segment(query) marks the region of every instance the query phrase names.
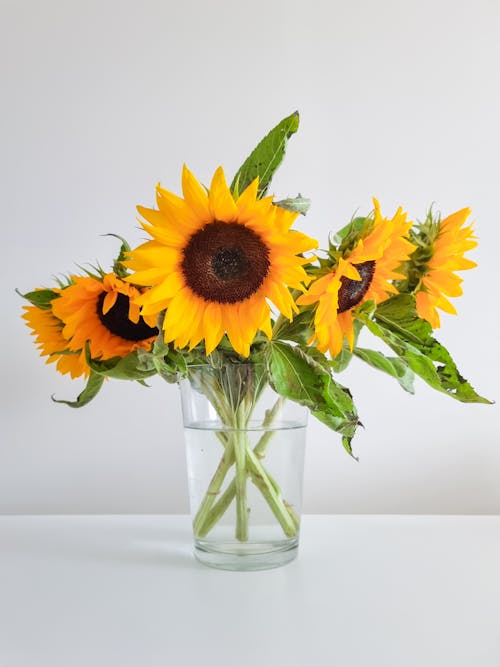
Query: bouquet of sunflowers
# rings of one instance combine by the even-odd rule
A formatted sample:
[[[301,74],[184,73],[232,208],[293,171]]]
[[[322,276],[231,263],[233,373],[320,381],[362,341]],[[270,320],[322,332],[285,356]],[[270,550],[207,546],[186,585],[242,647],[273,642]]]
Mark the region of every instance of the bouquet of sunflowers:
[[[137,207],[148,239],[133,250],[121,236],[121,248],[110,272],[92,267],[82,275],[72,275],[52,287],[39,288],[22,295],[30,302],[23,315],[42,354],[62,373],[86,378],[86,386],[75,401],[61,401],[73,407],[83,406],[96,396],[106,378],[134,380],[143,384],[156,373],[169,382],[191,377],[192,369],[207,366],[215,370],[213,380],[196,388],[207,397],[226,429],[247,427],[261,386],[270,385],[281,402],[286,399],[307,407],[312,414],[339,434],[348,453],[359,421],[352,395],[337,379],[354,356],[397,380],[404,390],[412,392],[415,373],[435,389],[459,401],[487,403],[461,375],[447,349],[432,336],[440,322],[438,310],[456,313],[448,297],[460,296],[462,279],[455,273],[476,266],[465,254],[477,245],[466,207],[443,218],[430,211],[424,222],[413,224],[401,208],[388,217],[375,199],[371,213],[353,218],[323,245],[293,227],[300,215],[307,215],[310,201],[301,196],[276,202],[268,193],[271,179],[284,157],[287,142],[298,129],[299,117],[296,112],[280,122],[256,147],[228,185],[223,168],[217,168],[208,187],[201,184],[186,166],[182,172],[182,197],[157,185],[155,208]],[[213,482],[195,520],[195,531],[202,536],[219,520],[234,496],[237,506],[237,535],[244,541],[246,533],[245,481],[249,479],[280,499],[280,488],[262,464],[254,460],[253,449],[226,436],[220,438],[224,455],[217,484]],[[223,374],[245,362],[261,369],[255,382],[239,374],[237,394],[229,388]],[[391,350],[389,354],[357,345],[363,326]],[[298,529],[291,507],[272,507],[288,536]],[[234,465],[236,483],[225,506],[213,512],[222,492],[222,481]],[[267,417],[269,426],[276,415],[270,410]]]

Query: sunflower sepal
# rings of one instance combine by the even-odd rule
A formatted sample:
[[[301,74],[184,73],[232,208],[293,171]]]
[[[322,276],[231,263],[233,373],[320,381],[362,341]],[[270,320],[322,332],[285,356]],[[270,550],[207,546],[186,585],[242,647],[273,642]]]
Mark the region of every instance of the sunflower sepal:
[[[373,228],[374,221],[372,217],[366,216],[364,217],[356,217],[351,220],[349,224],[336,233],[333,238],[335,245],[331,244],[331,250],[336,249],[339,253],[342,256],[349,253],[357,244],[359,240],[369,235]]]
[[[105,378],[104,376],[91,370],[84,389],[74,401],[60,399],[56,399],[54,395],[50,396],[53,402],[66,405],[72,408],[79,408],[84,406],[91,402],[99,392],[104,382]]]
[[[172,344],[165,342],[164,337],[163,325],[166,311],[162,311],[159,316],[157,325],[159,333],[152,346],[150,355],[156,372],[169,384],[174,384],[187,375],[187,365],[190,354],[185,354],[184,352],[176,350]]]
[[[265,357],[269,382],[275,391],[282,396],[307,407],[317,419],[342,436],[342,443],[347,452],[354,458],[351,442],[356,430],[360,423],[350,391],[334,380],[328,361],[324,355],[298,345],[292,345],[279,341],[270,341],[266,349]]]
[[[461,402],[492,404],[490,400],[479,395],[461,374],[447,349],[432,337],[432,327],[427,321],[418,317],[415,304],[415,296],[410,294],[398,294],[378,305],[371,317],[362,308],[358,310],[357,315],[374,335],[384,341],[409,367],[417,375],[433,388],[444,393]]]
[[[296,133],[299,127],[299,112],[295,112],[283,119],[263,138],[238,170],[230,186],[231,191],[236,198],[257,178],[259,179],[258,190],[258,198],[264,197],[274,174],[284,158],[287,142],[292,135]]]
[[[119,235],[115,233],[108,233],[103,236],[109,236],[113,237],[117,239],[121,242],[120,250],[118,255],[115,259],[113,265],[113,271],[116,276],[121,279],[125,278],[129,275],[129,271],[124,264],[128,257],[128,253],[132,250],[126,239]]]
[[[59,293],[53,290],[46,288],[42,289],[38,289],[24,294],[17,290],[15,290],[20,296],[28,301],[33,305],[42,310],[51,310],[51,303],[54,299],[59,297]]]
[[[81,270],[85,276],[101,283],[106,273],[103,267],[101,267],[99,263],[95,265],[89,263],[89,268],[79,264],[76,264],[77,268]],[[76,283],[73,275],[68,278],[68,286]]]

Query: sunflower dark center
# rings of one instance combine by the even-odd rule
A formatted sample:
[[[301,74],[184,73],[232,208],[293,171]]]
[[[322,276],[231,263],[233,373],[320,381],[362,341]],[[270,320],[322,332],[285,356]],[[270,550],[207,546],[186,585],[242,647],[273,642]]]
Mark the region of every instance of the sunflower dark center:
[[[141,316],[136,324],[128,319],[129,303],[129,297],[119,293],[116,301],[112,308],[104,315],[102,311],[103,303],[107,292],[102,292],[99,296],[97,303],[97,313],[101,322],[111,333],[129,341],[140,341],[149,338],[158,334],[158,329],[155,327],[150,327]]]
[[[222,280],[233,280],[247,274],[249,269],[249,262],[242,248],[238,247],[229,248],[223,247],[216,251],[212,258],[212,268],[216,276]]]
[[[375,260],[368,261],[354,265],[360,275],[361,280],[355,280],[344,277],[341,278],[341,286],[338,293],[338,312],[342,313],[354,307],[359,304],[367,292],[371,284],[375,269]]]
[[[209,223],[192,235],[183,251],[182,271],[187,284],[195,294],[209,302],[228,303],[235,303],[249,298],[259,289],[268,273],[270,265],[268,248],[257,233],[242,224],[234,222],[230,223],[216,221]]]

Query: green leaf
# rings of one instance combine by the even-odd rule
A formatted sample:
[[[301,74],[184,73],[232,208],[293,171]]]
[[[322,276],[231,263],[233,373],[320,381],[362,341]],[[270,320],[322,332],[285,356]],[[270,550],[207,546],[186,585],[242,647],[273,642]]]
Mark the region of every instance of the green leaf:
[[[334,241],[338,244],[342,243],[342,241],[351,235],[358,235],[363,229],[365,227],[367,218],[365,217],[354,217],[350,222],[337,232],[334,236]]]
[[[187,363],[182,353],[173,349],[165,356],[154,356],[153,359],[155,370],[164,380],[171,384],[175,384],[181,377],[185,377],[187,373]]]
[[[299,194],[296,198],[289,198],[282,200],[274,202],[273,201],[274,205],[278,206],[286,210],[299,213],[305,216],[309,209],[311,204],[311,200],[307,198],[303,197]]]
[[[351,362],[353,354],[349,349],[348,346],[344,346],[339,354],[335,357],[330,360],[329,364],[334,373],[339,373],[345,370]]]
[[[91,371],[84,389],[78,396],[75,401],[56,399],[52,395],[52,400],[57,403],[65,404],[73,408],[77,408],[82,407],[90,402],[99,392],[105,379],[104,376]]]
[[[407,363],[398,357],[386,357],[383,353],[373,350],[356,347],[353,351],[354,355],[361,359],[371,366],[397,379],[402,388],[406,391],[413,394],[414,390],[413,384],[414,380],[414,372],[408,367]]]
[[[86,359],[89,366],[96,374],[117,379],[130,380],[143,380],[156,374],[153,355],[143,350],[137,350],[123,357],[114,357],[106,360],[92,359],[89,354],[87,346],[86,355]]]
[[[276,328],[273,332],[273,340],[279,340],[292,341],[305,344],[311,338],[312,332],[311,326],[313,314],[312,309],[306,309],[295,315],[291,321],[287,318],[282,316],[278,319]]]
[[[163,316],[162,319],[159,323],[159,333],[153,344],[152,351],[153,355],[160,357],[166,356],[170,353],[171,349],[171,344],[164,342],[163,329],[161,328],[163,320]]]
[[[164,338],[163,325],[165,315],[165,311],[162,311],[159,316],[157,325],[159,332],[152,348],[152,353],[154,368],[159,375],[170,384],[176,383],[179,379],[187,374],[187,364],[186,359],[183,353],[174,349],[172,345],[165,342]]]
[[[287,141],[299,128],[299,113],[295,112],[284,119],[265,136],[245,161],[236,174],[231,184],[231,191],[237,197],[255,178],[259,177],[258,198],[263,197],[266,193],[272,177],[282,161],[285,154]]]
[[[268,376],[271,385],[277,393],[309,408],[314,416],[333,430],[341,434],[343,446],[352,457],[351,442],[359,422],[357,413],[350,392],[333,379],[327,359],[322,354],[312,355],[309,350],[275,341],[270,341],[266,349],[266,361]]]
[[[23,294],[17,290],[16,291],[19,295],[29,301],[33,305],[43,310],[49,310],[51,307],[51,303],[54,299],[59,297],[58,293],[52,290],[48,289],[42,289],[36,290]]]
[[[408,294],[400,294],[381,303],[376,309],[371,320],[367,311],[358,310],[356,315],[374,335],[381,339],[418,375],[432,387],[462,402],[491,403],[488,399],[480,396],[459,372],[448,350],[432,337],[432,327],[428,322],[418,317],[415,306],[415,296]]]
[[[124,278],[129,275],[129,271],[125,267],[122,262],[127,261],[127,255],[131,250],[130,246],[126,240],[122,237],[113,233],[109,233],[104,236],[111,236],[121,241],[120,251],[118,257],[114,260],[113,267],[113,272],[120,278]]]

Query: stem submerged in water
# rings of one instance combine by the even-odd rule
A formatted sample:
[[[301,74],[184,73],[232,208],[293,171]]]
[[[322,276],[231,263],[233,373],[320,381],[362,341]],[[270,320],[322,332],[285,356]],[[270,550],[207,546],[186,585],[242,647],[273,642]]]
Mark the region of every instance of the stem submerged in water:
[[[193,521],[194,536],[204,538],[220,520],[233,501],[235,501],[236,519],[235,538],[242,543],[249,539],[249,511],[247,493],[247,486],[249,479],[261,493],[281,526],[286,536],[293,537],[298,534],[299,520],[291,505],[283,499],[280,488],[261,462],[274,432],[270,427],[280,413],[285,399],[279,396],[272,408],[266,411],[261,427],[264,431],[254,448],[250,444],[247,428],[256,401],[262,390],[262,377],[257,377],[242,375],[232,384],[230,375],[231,369],[218,369],[209,380],[200,381],[199,388],[206,395],[220,417],[224,427],[216,434],[224,448],[224,452],[211,480]],[[235,466],[235,475],[224,491],[222,490],[228,471]]]
[[[194,519],[193,524],[194,534],[198,536],[206,535],[204,529],[216,498],[220,491],[225,478],[229,470],[234,465],[234,450],[225,434],[221,432],[217,435],[226,449],[213,476]]]
[[[224,454],[197,513],[194,524],[195,536],[205,537],[224,514],[236,496],[236,537],[241,541],[248,540],[248,510],[246,498],[246,485],[248,476],[260,491],[282,527],[285,534],[290,537],[296,536],[299,526],[299,519],[292,507],[282,497],[280,488],[260,461],[265,455],[265,451],[274,433],[272,430],[266,430],[252,450],[246,433],[238,431],[231,434],[220,433],[219,436],[225,435],[227,440]],[[281,396],[275,403],[272,409],[267,411],[261,427],[269,428],[281,410],[284,400]],[[220,492],[225,476],[236,460],[236,476],[229,484],[223,494],[216,500],[216,495]]]
[[[246,455],[246,436],[244,431],[236,431],[234,434],[234,451],[236,471],[235,484],[236,506],[236,529],[235,536],[240,541],[248,541],[248,518],[247,495],[247,478]]]

